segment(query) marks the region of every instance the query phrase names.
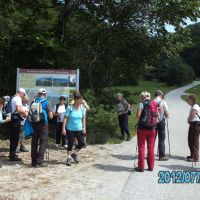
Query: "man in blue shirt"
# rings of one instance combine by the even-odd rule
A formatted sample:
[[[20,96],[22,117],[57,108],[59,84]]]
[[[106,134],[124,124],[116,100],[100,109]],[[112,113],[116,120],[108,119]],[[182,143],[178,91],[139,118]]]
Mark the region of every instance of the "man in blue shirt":
[[[32,138],[31,150],[32,164],[33,167],[44,167],[48,165],[46,164],[48,163],[44,162],[44,156],[48,143],[48,136],[49,132],[48,127],[48,118],[52,119],[53,118],[53,114],[50,110],[48,101],[46,98],[46,90],[42,88],[38,90],[38,98],[34,101],[37,102],[41,102],[42,106],[43,114],[43,118],[38,122],[33,122],[32,124],[34,132]],[[38,146],[39,144],[39,148],[38,150]]]

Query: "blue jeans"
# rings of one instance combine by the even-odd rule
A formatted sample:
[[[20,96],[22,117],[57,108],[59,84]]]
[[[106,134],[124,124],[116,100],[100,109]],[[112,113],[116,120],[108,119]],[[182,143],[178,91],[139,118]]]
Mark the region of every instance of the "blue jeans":
[[[118,116],[119,124],[121,132],[121,136],[124,137],[126,132],[127,136],[131,136],[130,135],[128,124],[128,115],[126,114],[122,114],[124,115],[120,115]]]

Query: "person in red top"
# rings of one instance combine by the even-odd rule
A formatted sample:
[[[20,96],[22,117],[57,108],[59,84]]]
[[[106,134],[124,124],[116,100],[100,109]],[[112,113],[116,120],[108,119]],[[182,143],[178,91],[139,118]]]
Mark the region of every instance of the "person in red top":
[[[135,168],[135,170],[140,172],[144,172],[144,168],[145,162],[144,164],[145,158],[145,142],[147,142],[147,158],[148,170],[153,172],[154,166],[155,157],[154,152],[154,146],[155,142],[156,130],[157,119],[156,115],[158,115],[158,110],[157,103],[150,100],[150,93],[146,92],[142,92],[140,95],[141,101],[139,108],[136,115],[137,115],[138,121],[137,137],[138,145],[138,167]],[[149,110],[152,116],[148,116]]]

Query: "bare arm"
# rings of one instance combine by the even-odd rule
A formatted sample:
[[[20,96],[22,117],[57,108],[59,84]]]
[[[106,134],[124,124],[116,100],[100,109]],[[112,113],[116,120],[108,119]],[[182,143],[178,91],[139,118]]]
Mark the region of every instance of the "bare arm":
[[[53,113],[52,112],[48,112],[48,116],[50,120],[51,119],[53,118]]]
[[[167,118],[169,118],[169,114],[168,111],[165,111],[164,116]]]
[[[67,120],[68,120],[67,116],[65,116],[63,121],[62,132],[63,135],[66,135],[66,128]]]
[[[82,118],[83,128],[83,134],[86,134],[86,118],[84,117]]]
[[[139,119],[141,115],[142,111],[141,109],[138,109],[136,115],[137,118]]]
[[[27,116],[28,115],[28,111],[24,110],[21,106],[17,105],[16,107],[16,111],[20,114],[24,116]]]
[[[189,122],[187,123],[190,123],[197,113],[197,110],[195,109],[193,109],[189,116],[187,121]]]

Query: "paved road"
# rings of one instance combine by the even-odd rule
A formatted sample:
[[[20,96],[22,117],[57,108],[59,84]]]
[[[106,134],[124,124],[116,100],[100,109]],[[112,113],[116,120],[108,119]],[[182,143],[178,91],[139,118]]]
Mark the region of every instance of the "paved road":
[[[133,172],[128,179],[118,199],[123,200],[174,200],[178,199],[189,200],[187,199],[193,200],[200,199],[200,184],[158,184],[158,172],[162,170],[165,171],[170,171],[170,172],[174,170],[179,171],[199,171],[199,163],[197,163],[197,167],[193,168],[191,167],[191,163],[185,162],[185,156],[189,155],[189,151],[187,143],[187,136],[188,126],[186,120],[188,115],[189,107],[185,102],[181,100],[181,97],[186,90],[200,83],[199,82],[195,82],[185,87],[180,88],[170,92],[166,98],[169,105],[170,111],[170,115],[169,126],[170,130],[171,150],[171,158],[168,162],[164,161],[162,162],[156,161],[156,166],[154,172],[145,171],[144,173]],[[135,145],[136,138],[132,139]],[[166,150],[168,151],[168,146],[166,146]]]

